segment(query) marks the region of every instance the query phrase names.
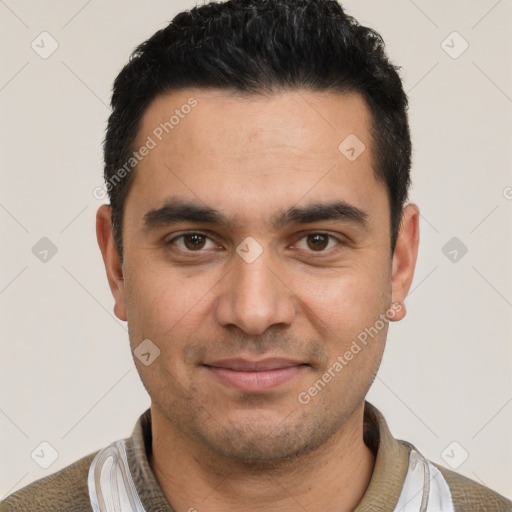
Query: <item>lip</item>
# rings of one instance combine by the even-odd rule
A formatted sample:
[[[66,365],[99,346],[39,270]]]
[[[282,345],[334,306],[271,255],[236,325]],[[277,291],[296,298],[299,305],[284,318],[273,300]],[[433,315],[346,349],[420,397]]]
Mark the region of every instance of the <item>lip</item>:
[[[253,361],[239,358],[215,361],[204,365],[207,370],[222,382],[243,392],[250,393],[259,393],[272,390],[290,381],[304,371],[308,366],[307,364],[291,360],[279,358],[271,358],[258,361]]]

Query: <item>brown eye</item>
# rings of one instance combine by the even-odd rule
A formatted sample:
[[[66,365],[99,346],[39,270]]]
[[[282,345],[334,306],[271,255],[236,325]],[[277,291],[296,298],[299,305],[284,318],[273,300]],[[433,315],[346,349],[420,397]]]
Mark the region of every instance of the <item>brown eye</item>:
[[[315,251],[321,251],[326,248],[329,242],[329,236],[324,234],[315,234],[307,236],[307,246]]]
[[[310,253],[316,252],[320,256],[325,254],[326,255],[330,254],[337,249],[340,249],[344,244],[341,240],[334,236],[327,233],[319,232],[304,235],[296,244],[296,248],[297,248]]]
[[[196,233],[192,233],[194,234],[189,234],[183,235],[183,239],[185,247],[192,251],[197,250],[203,248],[206,242],[207,237],[203,235]]]

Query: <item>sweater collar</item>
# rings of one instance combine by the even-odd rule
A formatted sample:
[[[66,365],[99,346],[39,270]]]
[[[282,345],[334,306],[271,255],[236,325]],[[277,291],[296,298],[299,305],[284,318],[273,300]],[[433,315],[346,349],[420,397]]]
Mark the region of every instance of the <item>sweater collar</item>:
[[[396,440],[392,435],[383,416],[378,409],[368,402],[365,402],[363,435],[365,443],[375,454],[375,464],[372,476],[366,492],[354,512],[368,512],[376,510],[393,510],[397,504],[407,472],[409,455],[411,448],[409,444]],[[139,418],[131,436],[126,442],[127,459],[136,488],[144,508],[156,512],[173,512],[172,508],[168,502],[151,468],[148,456],[151,452],[152,443],[151,422],[151,412],[149,408]]]

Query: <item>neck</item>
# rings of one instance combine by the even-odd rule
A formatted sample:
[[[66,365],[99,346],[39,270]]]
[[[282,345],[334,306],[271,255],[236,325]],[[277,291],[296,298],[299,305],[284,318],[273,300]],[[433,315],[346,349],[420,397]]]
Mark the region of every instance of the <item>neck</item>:
[[[342,427],[339,432],[320,448],[302,457],[284,462],[278,466],[266,467],[250,467],[235,461],[220,458],[172,428],[156,407],[152,406],[152,430],[153,438],[150,464],[166,498],[176,511],[200,511],[206,509],[210,512],[254,511],[259,510],[286,512],[304,509],[310,512],[321,511],[351,512],[360,501],[370,481],[374,465],[374,455],[363,441],[363,421],[364,401]]]

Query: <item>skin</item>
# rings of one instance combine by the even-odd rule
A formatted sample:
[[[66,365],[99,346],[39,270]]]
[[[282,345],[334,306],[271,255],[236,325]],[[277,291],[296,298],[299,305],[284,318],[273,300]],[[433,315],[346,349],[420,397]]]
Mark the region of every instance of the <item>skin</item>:
[[[353,510],[369,485],[375,457],[362,438],[364,399],[379,367],[385,344],[388,324],[306,405],[298,400],[299,393],[306,391],[349,349],[354,339],[394,305],[397,309],[393,322],[405,317],[404,300],[412,282],[418,247],[418,206],[406,204],[395,253],[390,253],[389,206],[385,184],[375,178],[370,129],[370,111],[359,94],[291,91],[265,96],[242,97],[220,90],[186,89],[156,98],[144,114],[136,147],[141,146],[154,129],[193,96],[199,104],[138,164],[126,202],[123,228],[124,256],[122,265],[112,237],[109,206],[101,206],[97,215],[97,233],[118,318],[128,322],[132,352],[147,338],[160,349],[160,356],[148,366],[133,358],[151,399],[153,444],[150,465],[174,510],[244,511],[345,511]],[[255,360],[276,356],[304,364],[290,380],[268,391],[246,393],[219,379],[206,365],[213,361],[239,357]],[[341,200],[367,213],[366,225],[346,220],[329,220],[271,228],[271,217],[285,208]],[[237,222],[229,227],[190,221],[147,227],[144,220],[147,212],[161,208],[171,196],[216,209]],[[337,148],[349,134],[355,134],[367,147],[355,161],[349,161]],[[249,264],[235,250],[248,236],[256,240],[263,252]],[[201,233],[199,249],[179,235]],[[314,245],[314,234],[329,233],[328,244]]]

